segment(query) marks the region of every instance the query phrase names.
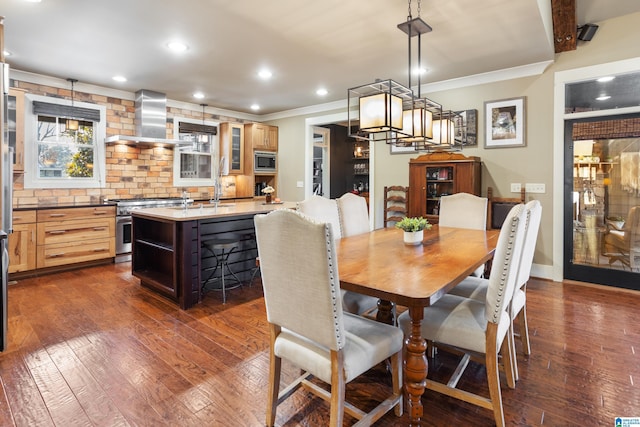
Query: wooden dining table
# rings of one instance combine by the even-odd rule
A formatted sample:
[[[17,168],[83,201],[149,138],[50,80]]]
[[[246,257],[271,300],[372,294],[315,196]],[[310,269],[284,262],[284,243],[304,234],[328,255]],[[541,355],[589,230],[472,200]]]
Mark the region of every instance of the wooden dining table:
[[[425,230],[422,244],[414,246],[405,245],[403,241],[403,231],[395,228],[386,228],[359,235],[343,238],[336,241],[341,288],[380,298],[378,320],[391,322],[390,308],[394,306],[407,307],[411,318],[411,332],[405,341],[404,382],[411,427],[420,425],[423,414],[422,395],[425,389],[428,366],[426,355],[427,344],[421,333],[424,307],[431,305],[479,267],[492,259],[500,230],[475,230],[435,226],[430,230]]]

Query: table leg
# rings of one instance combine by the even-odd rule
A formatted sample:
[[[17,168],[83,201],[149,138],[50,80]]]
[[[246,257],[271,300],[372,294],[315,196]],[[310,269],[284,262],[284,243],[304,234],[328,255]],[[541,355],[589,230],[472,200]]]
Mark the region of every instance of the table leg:
[[[421,399],[425,389],[428,366],[426,355],[426,341],[421,335],[421,325],[423,317],[423,307],[410,307],[409,312],[411,319],[411,332],[409,336],[405,341],[404,374],[405,388],[407,395],[407,409],[410,416],[410,426],[420,426],[423,410]]]
[[[378,322],[385,323],[391,325],[395,325],[395,304],[389,301],[380,299],[377,304],[378,310],[376,315],[376,319]]]

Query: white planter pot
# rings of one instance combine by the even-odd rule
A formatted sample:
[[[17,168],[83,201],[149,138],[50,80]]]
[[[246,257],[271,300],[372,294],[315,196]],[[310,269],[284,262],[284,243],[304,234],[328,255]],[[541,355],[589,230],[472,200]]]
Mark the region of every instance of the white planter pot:
[[[419,245],[422,243],[423,237],[423,230],[418,231],[414,232],[409,232],[405,231],[404,234],[404,243],[407,245]]]

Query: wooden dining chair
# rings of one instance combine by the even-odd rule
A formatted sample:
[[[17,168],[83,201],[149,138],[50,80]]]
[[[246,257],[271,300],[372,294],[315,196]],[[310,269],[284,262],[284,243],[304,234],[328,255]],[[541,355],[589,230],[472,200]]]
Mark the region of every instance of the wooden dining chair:
[[[487,229],[500,229],[503,222],[512,207],[521,203],[525,203],[525,188],[521,186],[520,197],[518,198],[512,198],[494,197],[493,187],[488,187],[487,192],[488,205],[487,220]]]
[[[258,250],[261,262],[264,297],[270,334],[270,365],[266,419],[267,427],[275,424],[277,406],[283,402],[301,386],[331,403],[329,426],[342,427],[344,412],[358,420],[355,426],[369,426],[393,408],[397,416],[402,416],[402,360],[403,334],[398,328],[359,316],[343,312],[339,297],[339,269],[332,227],[328,224],[316,222],[295,211],[283,209],[254,217]],[[368,413],[345,403],[345,389],[347,383],[388,358],[391,360],[392,394]],[[304,370],[304,374],[280,392],[281,366],[283,359]],[[310,380],[312,376],[330,385],[330,392]]]
[[[509,388],[515,388],[515,383],[512,374],[511,338],[509,331],[511,321],[509,309],[517,278],[519,262],[523,248],[526,220],[526,210],[524,205],[516,205],[508,214],[501,229],[496,247],[485,300],[481,301],[447,293],[431,306],[425,308],[421,330],[422,336],[436,344],[439,349],[451,348],[462,355],[461,361],[446,384],[427,379],[426,388],[493,411],[496,425],[501,427],[505,425],[500,383],[499,353],[502,357],[502,365]],[[472,356],[475,360],[484,358],[489,389],[489,398],[456,388]],[[399,316],[398,322],[407,337],[411,333],[411,317],[405,312]]]
[[[408,216],[409,196],[409,187],[401,186],[384,186],[384,227],[393,226],[397,222]]]

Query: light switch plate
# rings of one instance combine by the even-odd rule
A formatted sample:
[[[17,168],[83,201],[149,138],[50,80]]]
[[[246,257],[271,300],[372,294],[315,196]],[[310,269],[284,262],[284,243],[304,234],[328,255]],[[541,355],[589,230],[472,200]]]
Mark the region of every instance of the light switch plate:
[[[527,193],[545,193],[546,191],[545,184],[541,183],[529,183],[525,184],[525,189]]]
[[[511,183],[510,186],[511,186],[511,190],[509,190],[513,193],[517,193],[521,192],[521,184],[519,183]]]
[[[297,181],[297,187],[299,188],[303,188],[304,186],[304,182],[302,181]]]

